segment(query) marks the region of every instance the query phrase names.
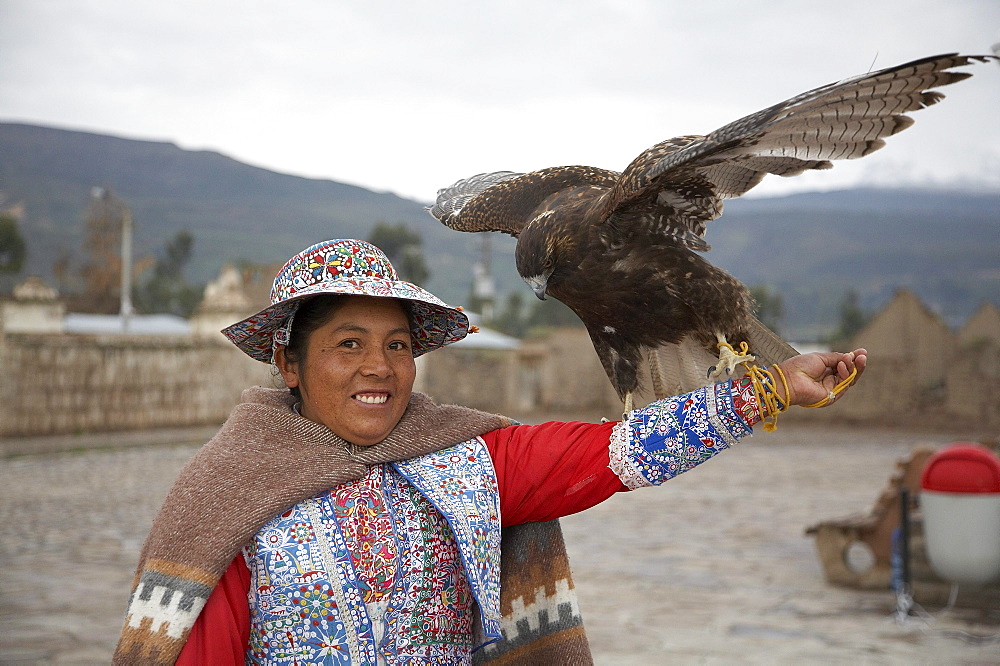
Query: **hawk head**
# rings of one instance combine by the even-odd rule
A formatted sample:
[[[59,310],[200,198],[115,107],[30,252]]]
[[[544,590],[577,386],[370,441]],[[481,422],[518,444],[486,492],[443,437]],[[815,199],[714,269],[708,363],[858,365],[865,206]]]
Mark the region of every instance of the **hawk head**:
[[[540,300],[545,300],[547,291],[561,277],[558,270],[562,258],[568,258],[568,253],[572,243],[564,224],[560,224],[560,217],[551,209],[534,218],[525,226],[519,235],[515,255],[517,269],[519,274],[525,281]]]
[[[534,233],[530,232],[527,226],[519,237],[515,255],[517,269],[519,274],[533,291],[537,298],[544,300],[549,281],[553,274],[556,263],[554,253],[551,249],[543,231],[536,229]]]

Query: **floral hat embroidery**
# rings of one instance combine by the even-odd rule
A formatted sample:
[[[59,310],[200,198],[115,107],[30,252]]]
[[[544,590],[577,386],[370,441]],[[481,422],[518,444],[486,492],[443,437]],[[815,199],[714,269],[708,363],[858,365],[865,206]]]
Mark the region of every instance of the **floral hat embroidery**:
[[[223,334],[249,356],[264,362],[271,362],[274,345],[288,343],[294,315],[303,298],[319,294],[337,294],[395,298],[410,301],[412,306],[412,348],[414,357],[465,338],[469,331],[468,318],[457,308],[449,306],[429,292],[414,284],[400,280],[385,254],[376,246],[361,240],[329,240],[312,246],[291,258],[278,273],[273,283],[270,306],[247,318],[222,330]]]

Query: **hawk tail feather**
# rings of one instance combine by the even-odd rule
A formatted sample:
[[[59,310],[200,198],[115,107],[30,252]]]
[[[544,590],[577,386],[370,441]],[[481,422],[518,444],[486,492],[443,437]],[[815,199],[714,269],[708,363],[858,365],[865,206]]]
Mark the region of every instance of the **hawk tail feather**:
[[[640,387],[635,398],[637,405],[694,390],[713,383],[707,376],[707,370],[718,362],[718,355],[710,350],[698,336],[689,334],[676,343],[668,343],[646,350],[646,371],[648,375],[641,378]],[[757,358],[756,364],[762,367],[772,366],[797,355],[798,351],[754,317],[750,322],[747,335],[750,352]]]
[[[777,364],[799,354],[799,352],[754,316],[748,331],[748,342],[750,353],[757,357],[757,365],[763,367]]]

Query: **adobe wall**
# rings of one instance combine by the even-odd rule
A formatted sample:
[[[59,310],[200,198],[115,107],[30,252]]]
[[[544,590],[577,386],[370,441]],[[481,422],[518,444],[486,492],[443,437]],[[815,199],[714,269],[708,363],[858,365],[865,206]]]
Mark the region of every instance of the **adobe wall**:
[[[963,422],[967,421],[991,425],[995,430],[1000,428],[1000,343],[983,340],[982,344],[963,346],[957,359],[949,368],[946,378],[946,392],[945,405],[947,412]]]
[[[245,387],[257,385],[280,386],[280,380],[271,375],[270,367],[250,359],[220,338],[65,335],[0,335],[0,437],[70,434],[223,423]],[[450,347],[419,358],[416,389],[430,394],[437,402],[460,404],[529,421],[559,416],[593,418],[618,416],[621,408],[584,331],[560,331],[543,341],[528,343],[516,352]]]
[[[223,422],[246,386],[279,386],[279,380],[270,374],[270,367],[250,359],[220,339],[62,335],[0,335],[0,437],[64,434],[212,424]],[[533,422],[555,418],[579,418],[592,421],[620,416],[621,406],[604,373],[585,331],[563,329],[541,340],[527,342],[514,352],[449,347],[418,359],[418,388],[439,402],[461,404]],[[1000,370],[996,346],[957,349],[943,386],[928,386],[920,374],[921,359],[874,356],[863,381],[830,410],[791,410],[781,419],[870,422],[881,425],[944,425],[980,428],[994,434],[1000,426]]]
[[[417,358],[418,371],[414,389],[426,393],[437,402],[443,404],[457,404],[493,413],[509,413],[511,405],[510,397],[514,391],[516,360],[513,353],[505,351],[455,348],[445,348]]]
[[[214,341],[167,337],[137,337],[70,335],[18,335],[8,333],[0,339],[0,367],[4,368],[0,388],[0,436],[26,436],[109,431],[221,423],[237,401],[243,387],[257,384],[272,385],[268,367]]]
[[[503,351],[447,347],[418,359],[418,376],[415,389],[426,393],[440,403],[460,404],[491,412],[504,414],[525,422],[561,417],[598,419],[602,416],[615,417],[621,413],[621,405],[603,370],[585,330],[562,329],[541,340],[526,342],[516,351]]]
[[[902,290],[852,341],[852,348],[865,347],[874,358],[904,361],[912,365],[913,371],[907,376],[925,389],[941,385],[956,350],[956,338],[938,316],[932,313],[911,293]]]
[[[780,418],[818,422],[848,422],[897,427],[964,429],[981,433],[983,437],[995,438],[1000,426],[1000,369],[994,357],[982,353],[982,360],[968,350],[957,350],[954,355],[942,385],[928,387],[919,371],[919,359],[882,358],[876,355],[871,356],[862,382],[852,388],[832,409],[793,409]],[[994,347],[991,353],[996,354],[1000,348]]]
[[[588,412],[595,410],[606,412],[609,418],[620,417],[622,404],[612,387],[597,355],[588,333],[582,328],[568,328],[553,332],[543,341],[544,355],[541,401],[542,406],[560,413],[577,411]]]

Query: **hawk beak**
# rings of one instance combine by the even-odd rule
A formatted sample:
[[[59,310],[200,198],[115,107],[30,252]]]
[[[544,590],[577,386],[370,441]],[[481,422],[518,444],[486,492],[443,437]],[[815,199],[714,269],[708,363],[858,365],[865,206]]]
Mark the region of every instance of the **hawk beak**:
[[[525,278],[526,283],[529,285],[533,292],[539,300],[546,300],[547,278],[543,276],[534,276],[536,277]]]

